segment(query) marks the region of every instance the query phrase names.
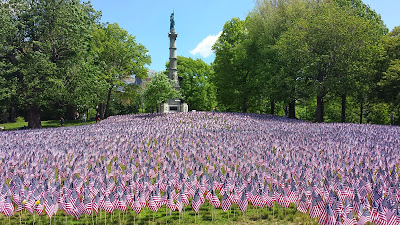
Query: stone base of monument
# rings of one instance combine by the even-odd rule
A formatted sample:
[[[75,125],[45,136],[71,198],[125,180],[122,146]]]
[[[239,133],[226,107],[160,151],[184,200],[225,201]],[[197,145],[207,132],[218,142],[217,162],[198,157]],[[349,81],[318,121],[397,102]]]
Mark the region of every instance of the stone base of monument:
[[[159,112],[162,113],[167,113],[184,112],[188,112],[188,105],[183,100],[176,98],[171,98],[165,103],[161,103],[159,107]]]

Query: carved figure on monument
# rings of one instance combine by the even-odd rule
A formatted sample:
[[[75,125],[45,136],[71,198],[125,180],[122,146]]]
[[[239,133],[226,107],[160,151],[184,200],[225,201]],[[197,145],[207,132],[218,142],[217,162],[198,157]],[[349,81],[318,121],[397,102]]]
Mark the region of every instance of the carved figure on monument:
[[[171,13],[170,20],[170,31],[173,32],[174,32],[175,28],[174,29],[175,24],[174,19],[174,13],[175,12]]]

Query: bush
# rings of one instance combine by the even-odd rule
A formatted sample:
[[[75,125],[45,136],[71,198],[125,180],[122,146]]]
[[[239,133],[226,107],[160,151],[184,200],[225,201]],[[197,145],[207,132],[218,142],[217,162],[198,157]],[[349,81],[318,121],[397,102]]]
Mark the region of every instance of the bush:
[[[367,118],[368,123],[377,124],[390,124],[390,115],[391,113],[389,105],[385,103],[377,103],[379,104],[374,104],[370,109],[369,107]]]
[[[26,121],[25,120],[24,117],[19,116],[19,117],[16,118],[16,122],[18,123],[22,123]]]

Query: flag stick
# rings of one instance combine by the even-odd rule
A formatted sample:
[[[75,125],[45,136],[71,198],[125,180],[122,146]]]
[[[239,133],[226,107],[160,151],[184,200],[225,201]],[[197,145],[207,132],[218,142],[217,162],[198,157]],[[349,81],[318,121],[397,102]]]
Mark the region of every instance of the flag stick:
[[[35,224],[35,214],[33,212],[33,219],[34,217],[33,225]]]
[[[92,224],[94,225],[93,212],[92,213]]]
[[[106,215],[106,211],[104,211],[105,217],[105,225],[106,223],[106,218],[107,220]]]
[[[273,209],[273,217],[275,217],[274,214],[274,209],[275,205],[273,201],[272,211]]]

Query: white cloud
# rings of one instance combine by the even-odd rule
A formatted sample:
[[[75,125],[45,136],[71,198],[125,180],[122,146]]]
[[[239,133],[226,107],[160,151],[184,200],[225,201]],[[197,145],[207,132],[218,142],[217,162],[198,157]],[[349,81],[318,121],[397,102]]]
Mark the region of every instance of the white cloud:
[[[197,55],[198,54],[205,58],[209,57],[212,53],[212,49],[211,49],[214,44],[218,39],[222,33],[222,31],[215,35],[210,35],[204,39],[197,45],[195,49],[194,49],[189,52],[193,55]]]

